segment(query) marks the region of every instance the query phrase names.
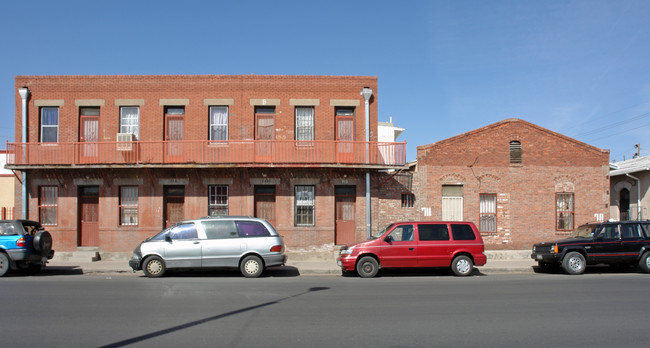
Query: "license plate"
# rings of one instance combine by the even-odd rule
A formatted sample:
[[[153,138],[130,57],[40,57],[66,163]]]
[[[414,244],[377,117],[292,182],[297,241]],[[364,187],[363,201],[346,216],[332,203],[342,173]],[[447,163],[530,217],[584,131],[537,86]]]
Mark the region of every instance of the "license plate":
[[[542,255],[538,254],[537,256],[536,254],[536,259],[538,260],[542,260]]]
[[[338,260],[337,259],[337,264],[340,268],[342,265],[342,261]]]

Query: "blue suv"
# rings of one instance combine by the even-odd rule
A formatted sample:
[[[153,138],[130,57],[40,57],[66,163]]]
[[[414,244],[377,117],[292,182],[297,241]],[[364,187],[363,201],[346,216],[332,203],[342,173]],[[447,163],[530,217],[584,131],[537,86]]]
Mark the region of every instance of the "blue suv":
[[[54,250],[52,250],[52,237],[50,233],[44,230],[40,223],[28,220],[0,220],[0,277],[4,276],[9,270],[14,269],[24,270],[30,272],[34,272],[39,270],[46,264],[48,259],[52,259],[54,254]]]

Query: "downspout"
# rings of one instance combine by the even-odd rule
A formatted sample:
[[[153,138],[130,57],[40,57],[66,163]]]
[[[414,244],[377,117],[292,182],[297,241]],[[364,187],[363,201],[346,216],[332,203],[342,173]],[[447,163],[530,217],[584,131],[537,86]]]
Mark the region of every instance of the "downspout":
[[[637,187],[637,220],[641,220],[642,218],[641,195],[640,197],[640,179],[626,173],[625,175],[637,181],[636,185]]]
[[[27,101],[29,97],[30,93],[27,87],[23,87],[18,89],[19,94],[22,99],[22,138],[21,140],[23,144],[23,161],[27,160],[26,159],[27,133]],[[28,219],[28,199],[27,195],[28,191],[27,171],[23,169],[22,174],[23,181],[22,184],[22,219]]]
[[[373,93],[372,89],[368,87],[364,87],[361,93],[365,101],[365,138],[366,146],[365,161],[367,166],[369,163],[369,145],[370,137],[369,133],[370,129],[369,114],[369,101]],[[366,177],[365,181],[366,187],[366,228],[367,238],[369,239],[371,235],[371,207],[370,184],[370,171],[366,168]]]

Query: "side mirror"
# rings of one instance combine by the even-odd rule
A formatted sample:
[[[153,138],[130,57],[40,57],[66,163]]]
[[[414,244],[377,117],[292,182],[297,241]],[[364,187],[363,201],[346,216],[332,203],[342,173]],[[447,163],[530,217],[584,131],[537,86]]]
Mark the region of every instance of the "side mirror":
[[[388,243],[391,243],[392,241],[392,237],[391,239],[390,235],[387,235],[383,240]]]
[[[171,234],[169,233],[165,235],[165,241],[170,242],[172,242]]]

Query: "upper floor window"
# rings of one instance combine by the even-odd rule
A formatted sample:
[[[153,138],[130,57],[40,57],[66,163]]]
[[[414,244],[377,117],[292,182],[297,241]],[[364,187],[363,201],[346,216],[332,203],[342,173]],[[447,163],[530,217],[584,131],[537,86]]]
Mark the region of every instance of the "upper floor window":
[[[295,134],[296,140],[301,141],[309,141],[314,140],[314,107],[307,107],[301,106],[295,108],[295,125],[296,129]],[[301,145],[312,145],[312,143],[304,143]]]
[[[42,107],[41,110],[41,142],[47,142],[54,143],[58,142],[59,128],[59,107]]]
[[[509,143],[510,157],[510,163],[513,164],[521,164],[522,162],[522,147],[520,142],[518,141],[512,141]]]
[[[139,139],[139,106],[125,106],[120,108],[120,133],[129,133],[134,135],[136,140]]]
[[[209,139],[213,140],[228,141],[228,106],[212,106],[209,108],[210,120]]]

